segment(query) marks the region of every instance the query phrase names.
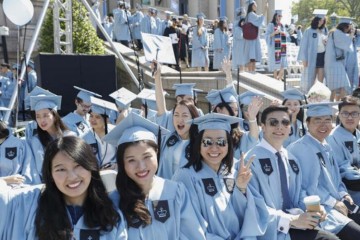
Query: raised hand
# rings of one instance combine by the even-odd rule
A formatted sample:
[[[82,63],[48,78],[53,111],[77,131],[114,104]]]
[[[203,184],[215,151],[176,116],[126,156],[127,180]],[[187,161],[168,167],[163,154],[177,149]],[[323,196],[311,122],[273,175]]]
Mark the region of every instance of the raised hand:
[[[248,109],[247,111],[249,116],[249,120],[253,120],[256,119],[258,113],[263,104],[262,98],[258,96],[254,96],[256,97],[253,97],[248,107]]]
[[[236,181],[236,186],[240,189],[246,189],[249,182],[252,176],[251,167],[251,165],[255,158],[255,155],[251,156],[245,166],[244,154],[242,153],[240,160],[240,167],[239,167],[237,176]]]

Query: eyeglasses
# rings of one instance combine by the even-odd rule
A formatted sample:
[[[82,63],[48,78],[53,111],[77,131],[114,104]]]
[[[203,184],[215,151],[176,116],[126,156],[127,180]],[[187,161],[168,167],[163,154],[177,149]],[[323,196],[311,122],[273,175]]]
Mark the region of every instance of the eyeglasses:
[[[278,119],[272,118],[270,119],[268,119],[268,121],[270,125],[270,126],[275,127],[279,126],[280,123],[285,127],[287,127],[291,124],[290,120],[286,119],[283,119],[280,121]]]
[[[341,116],[345,118],[348,118],[350,115],[352,118],[356,118],[359,117],[360,113],[358,112],[349,112],[343,111],[345,112],[340,113]]]
[[[212,140],[208,138],[205,138],[201,141],[203,145],[203,147],[209,147],[214,145],[214,144],[219,147],[225,147],[227,144],[227,140],[222,138],[218,139],[215,141]]]

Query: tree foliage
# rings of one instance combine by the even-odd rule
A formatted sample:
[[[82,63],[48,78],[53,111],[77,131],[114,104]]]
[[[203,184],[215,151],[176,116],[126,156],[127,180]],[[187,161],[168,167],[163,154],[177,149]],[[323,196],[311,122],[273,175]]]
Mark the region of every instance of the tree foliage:
[[[73,53],[78,53],[94,55],[99,54],[104,54],[105,50],[104,45],[101,39],[97,37],[96,31],[91,24],[89,19],[87,10],[86,9],[79,0],[72,0],[72,27],[73,49]],[[54,39],[53,12],[53,8],[49,7],[46,14],[42,28],[40,33],[39,42],[39,51],[53,53],[54,51]]]
[[[312,13],[314,9],[328,9],[328,22],[330,22],[329,16],[333,13],[339,16],[344,16],[356,18],[355,22],[359,23],[360,19],[360,0],[300,0],[299,2],[293,3],[292,11],[292,15],[298,15],[298,24],[302,24],[306,26],[310,25],[311,20],[313,17]]]

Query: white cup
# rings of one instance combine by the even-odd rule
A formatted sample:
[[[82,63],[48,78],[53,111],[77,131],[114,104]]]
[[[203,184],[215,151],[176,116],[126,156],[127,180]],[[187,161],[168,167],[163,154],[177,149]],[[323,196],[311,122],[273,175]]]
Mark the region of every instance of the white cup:
[[[309,212],[319,212],[321,211],[320,206],[320,197],[316,195],[313,195],[305,197],[303,201],[306,206],[306,210]]]

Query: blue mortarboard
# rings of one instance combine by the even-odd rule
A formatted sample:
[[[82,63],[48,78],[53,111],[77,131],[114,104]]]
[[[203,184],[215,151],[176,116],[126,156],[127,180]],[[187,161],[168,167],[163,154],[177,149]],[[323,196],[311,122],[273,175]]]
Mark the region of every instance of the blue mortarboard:
[[[204,92],[204,91],[200,89],[195,88],[193,89],[194,97],[197,97],[198,93]]]
[[[319,103],[313,103],[305,105],[302,106],[305,108],[307,108],[306,116],[309,117],[317,117],[324,116],[333,115],[333,110],[332,106],[335,105],[337,105],[341,102],[323,102]]]
[[[219,18],[220,21],[224,21],[224,22],[228,21],[228,18],[225,16],[223,16]]]
[[[25,97],[24,101],[25,109],[29,109],[30,107],[30,97],[35,96],[41,95],[45,96],[46,95],[50,95],[57,96],[57,95],[53,93],[38,86],[37,86]]]
[[[187,122],[190,123],[197,124],[199,132],[203,130],[226,130],[224,131],[230,132],[231,128],[231,124],[237,123],[241,120],[240,119],[236,117],[230,116],[224,114],[214,113],[209,113],[205,115],[194,119]]]
[[[175,84],[173,85],[173,89],[176,89],[175,94],[175,96],[184,95],[194,96],[194,86],[197,84],[193,83],[184,83],[180,84]]]
[[[117,112],[117,109],[115,104],[111,102],[91,96],[90,99],[91,107],[91,111],[97,114],[103,114],[109,116],[110,112],[113,111]]]
[[[294,100],[304,100],[304,94],[300,91],[297,89],[289,89],[287,90],[282,92],[281,95],[285,98],[283,99]]]
[[[15,64],[12,65],[12,69],[19,69],[21,67],[20,64],[15,63]]]
[[[131,113],[124,119],[111,131],[103,138],[103,140],[115,146],[117,146],[123,143],[134,142],[144,140],[149,140],[157,143],[157,137],[160,128],[161,135],[169,134],[169,131],[135,113]]]
[[[137,95],[127,89],[123,87],[123,88],[120,89],[108,95],[114,99],[115,99],[116,104],[119,108],[124,109],[128,108],[130,106],[131,102],[137,98]]]
[[[197,14],[196,17],[198,19],[204,19],[206,17],[204,13],[201,12]]]
[[[43,109],[50,109],[57,110],[61,109],[61,99],[62,97],[57,95],[53,95],[53,93],[47,93],[39,95],[30,97],[30,109],[34,111],[37,111]]]
[[[167,15],[172,15],[174,13],[172,12],[167,10],[163,12]]]
[[[339,24],[342,23],[352,24],[355,19],[354,18],[346,17],[340,17],[339,22]]]
[[[211,105],[215,106],[223,102],[222,99],[226,102],[228,103],[231,102],[237,102],[237,94],[234,87],[232,85],[221,90],[214,90],[210,91],[206,97],[206,98],[210,103]]]
[[[240,104],[249,105],[251,102],[253,97],[257,96],[261,97],[265,95],[259,92],[251,91],[247,91],[239,95],[239,100]]]
[[[90,104],[90,97],[93,96],[98,97],[102,97],[102,96],[98,94],[88,90],[81,88],[77,86],[74,86],[75,89],[79,90],[79,94],[78,92],[77,97],[81,99],[85,102]]]
[[[246,0],[246,4],[249,5],[256,2],[254,1],[256,0]]]
[[[326,15],[328,11],[327,9],[315,9],[313,12],[313,14],[315,17],[324,18]]]
[[[138,98],[142,99],[142,104],[144,104],[146,103],[148,108],[156,111],[157,110],[156,99],[155,90],[151,89],[147,89],[145,88],[137,95],[137,99]]]
[[[277,10],[275,10],[275,14],[282,16],[282,11],[284,10],[279,9]]]
[[[27,65],[27,66],[33,68],[31,69],[35,69],[35,65],[33,60],[29,60],[29,61]]]

